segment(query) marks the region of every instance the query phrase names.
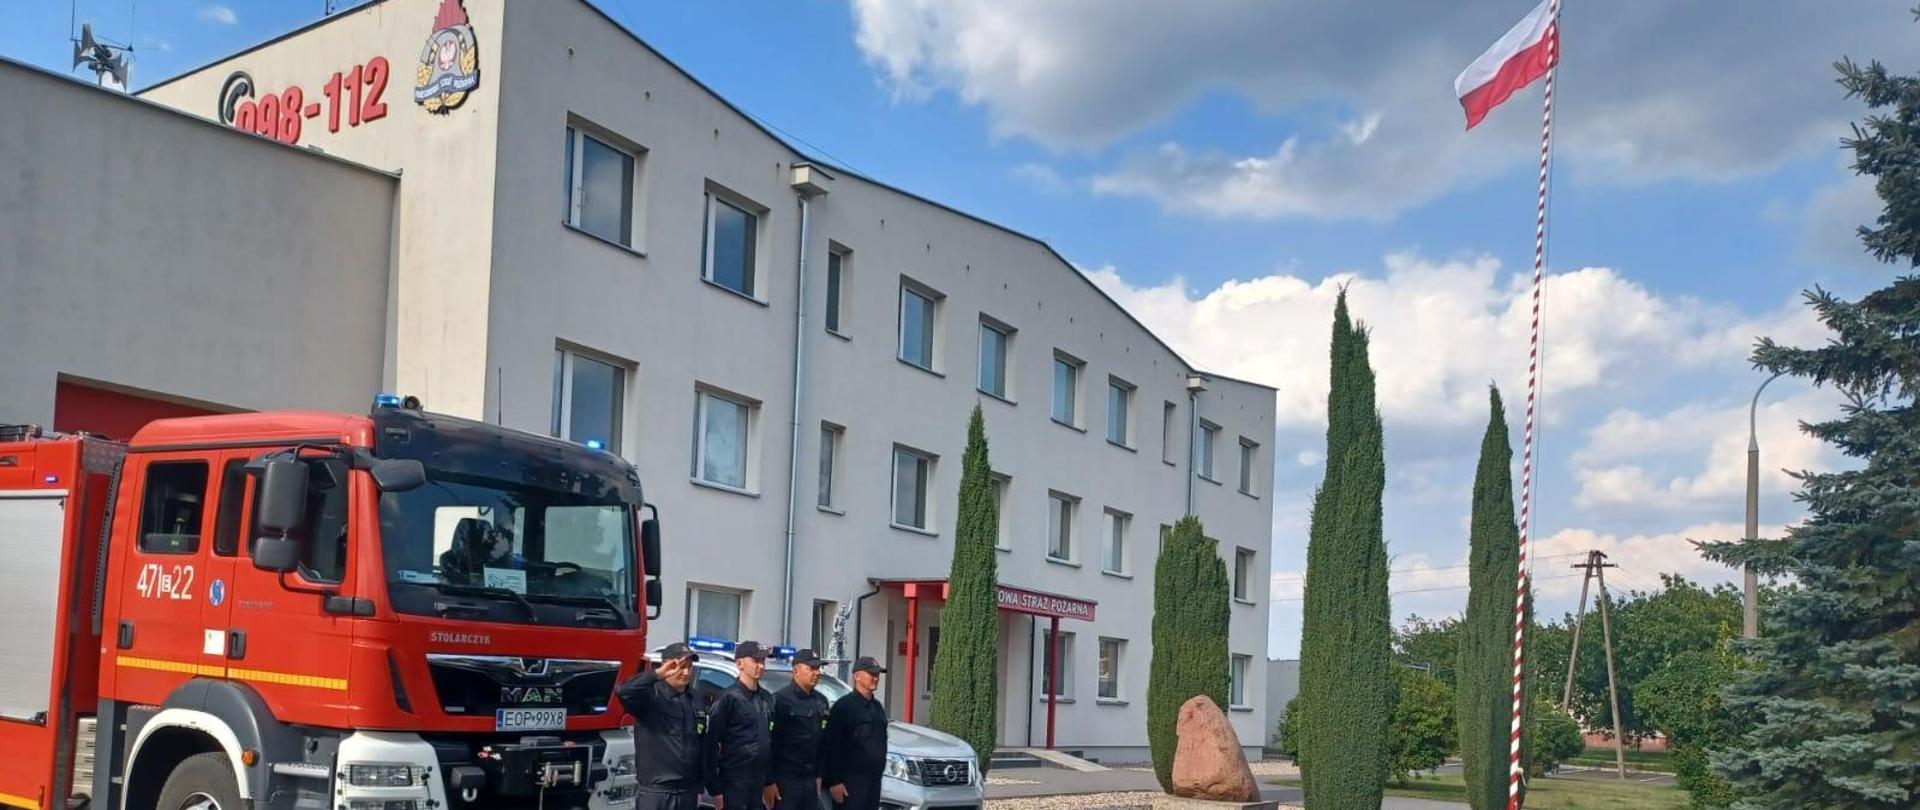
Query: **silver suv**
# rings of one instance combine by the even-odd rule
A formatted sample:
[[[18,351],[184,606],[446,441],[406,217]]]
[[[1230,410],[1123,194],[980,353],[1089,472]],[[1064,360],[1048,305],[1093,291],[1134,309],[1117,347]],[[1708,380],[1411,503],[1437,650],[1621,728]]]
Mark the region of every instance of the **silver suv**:
[[[954,810],[982,807],[985,786],[973,750],[963,740],[927,727],[895,721],[889,725],[887,762],[882,782],[881,801],[882,810]],[[737,682],[738,672],[729,654],[702,649],[700,660],[695,663],[695,678],[691,687],[704,706],[710,706],[723,691]],[[760,687],[777,692],[791,683],[792,669],[786,660],[769,659]],[[825,672],[815,687],[831,704],[851,692],[849,685]],[[831,804],[823,800],[823,808]]]

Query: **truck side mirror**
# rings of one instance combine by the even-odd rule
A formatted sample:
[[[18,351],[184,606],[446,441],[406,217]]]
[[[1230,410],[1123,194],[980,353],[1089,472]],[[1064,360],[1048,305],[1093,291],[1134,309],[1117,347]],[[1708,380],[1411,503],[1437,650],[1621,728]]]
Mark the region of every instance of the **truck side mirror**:
[[[369,471],[377,488],[384,493],[409,491],[426,483],[426,476],[422,462],[414,459],[385,459],[374,464]]]
[[[641,525],[641,551],[646,573],[650,578],[660,577],[662,572],[661,559],[661,540],[659,523],[657,517],[644,520]]]
[[[262,537],[257,539],[251,551],[251,558],[256,568],[284,574],[295,570],[299,565],[301,554],[299,543],[292,539],[284,537]]]
[[[270,458],[264,461],[256,495],[256,523],[262,530],[283,535],[301,526],[304,519],[308,480],[308,466],[294,458]]]
[[[660,579],[649,579],[646,583],[646,606],[651,610],[657,610],[663,606],[663,590]],[[650,618],[658,615],[651,614]]]

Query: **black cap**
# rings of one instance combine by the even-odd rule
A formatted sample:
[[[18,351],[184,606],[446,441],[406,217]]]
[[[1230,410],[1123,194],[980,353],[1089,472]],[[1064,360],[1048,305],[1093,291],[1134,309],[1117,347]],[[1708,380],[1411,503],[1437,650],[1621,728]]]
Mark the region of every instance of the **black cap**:
[[[862,656],[855,663],[853,667],[853,671],[860,672],[866,672],[870,674],[877,675],[887,672],[886,668],[880,665],[878,661],[872,657],[868,656]]]
[[[755,641],[739,641],[735,647],[733,656],[736,661],[749,658],[762,661],[768,657],[770,652],[767,648]]]
[[[662,661],[667,662],[685,659],[695,661],[699,660],[698,654],[685,643],[675,642],[665,646],[659,652]]]
[[[797,651],[791,658],[791,664],[795,666],[805,665],[818,668],[824,661],[811,648],[805,648]]]

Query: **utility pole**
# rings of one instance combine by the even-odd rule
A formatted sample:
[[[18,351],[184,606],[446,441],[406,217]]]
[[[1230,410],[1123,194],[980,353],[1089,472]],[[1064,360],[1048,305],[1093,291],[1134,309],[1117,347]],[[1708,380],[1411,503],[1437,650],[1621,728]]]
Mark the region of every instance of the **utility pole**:
[[[1561,705],[1562,710],[1570,712],[1571,691],[1574,680],[1584,615],[1584,609],[1587,602],[1589,584],[1592,578],[1592,571],[1589,567],[1583,579],[1580,598],[1576,608],[1576,613],[1568,659],[1565,685]],[[1582,564],[1573,564],[1573,568],[1587,568]],[[1590,551],[1588,563],[1592,563]]]
[[[1586,569],[1582,585],[1581,609],[1583,613],[1588,580],[1598,580],[1598,603],[1603,629],[1603,647],[1608,678],[1608,686],[1616,748],[1616,768],[1619,778],[1626,779],[1624,763],[1624,737],[1618,697],[1617,680],[1610,626],[1609,598],[1604,579],[1604,569],[1618,566],[1606,562],[1606,553],[1592,549],[1585,562],[1571,567]],[[1576,652],[1570,655],[1568,674],[1567,701],[1570,697],[1574,661],[1577,657],[1579,626],[1577,617],[1573,646]]]

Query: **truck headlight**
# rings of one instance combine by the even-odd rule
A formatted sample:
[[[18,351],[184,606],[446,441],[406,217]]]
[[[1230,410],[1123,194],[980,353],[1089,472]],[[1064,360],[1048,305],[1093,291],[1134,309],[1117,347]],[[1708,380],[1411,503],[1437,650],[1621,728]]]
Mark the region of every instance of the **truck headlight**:
[[[634,775],[636,768],[636,759],[634,754],[629,753],[617,756],[613,761],[610,767],[610,777],[620,777]]]
[[[350,799],[343,803],[347,810],[418,810],[420,802],[413,800],[369,799]]]
[[[900,754],[888,753],[886,759],[884,772],[886,776],[913,784],[921,784],[921,779],[916,761]]]
[[[411,787],[423,782],[425,777],[425,767],[404,764],[386,763],[367,763],[365,764],[349,764],[346,768],[347,783],[354,787]]]

